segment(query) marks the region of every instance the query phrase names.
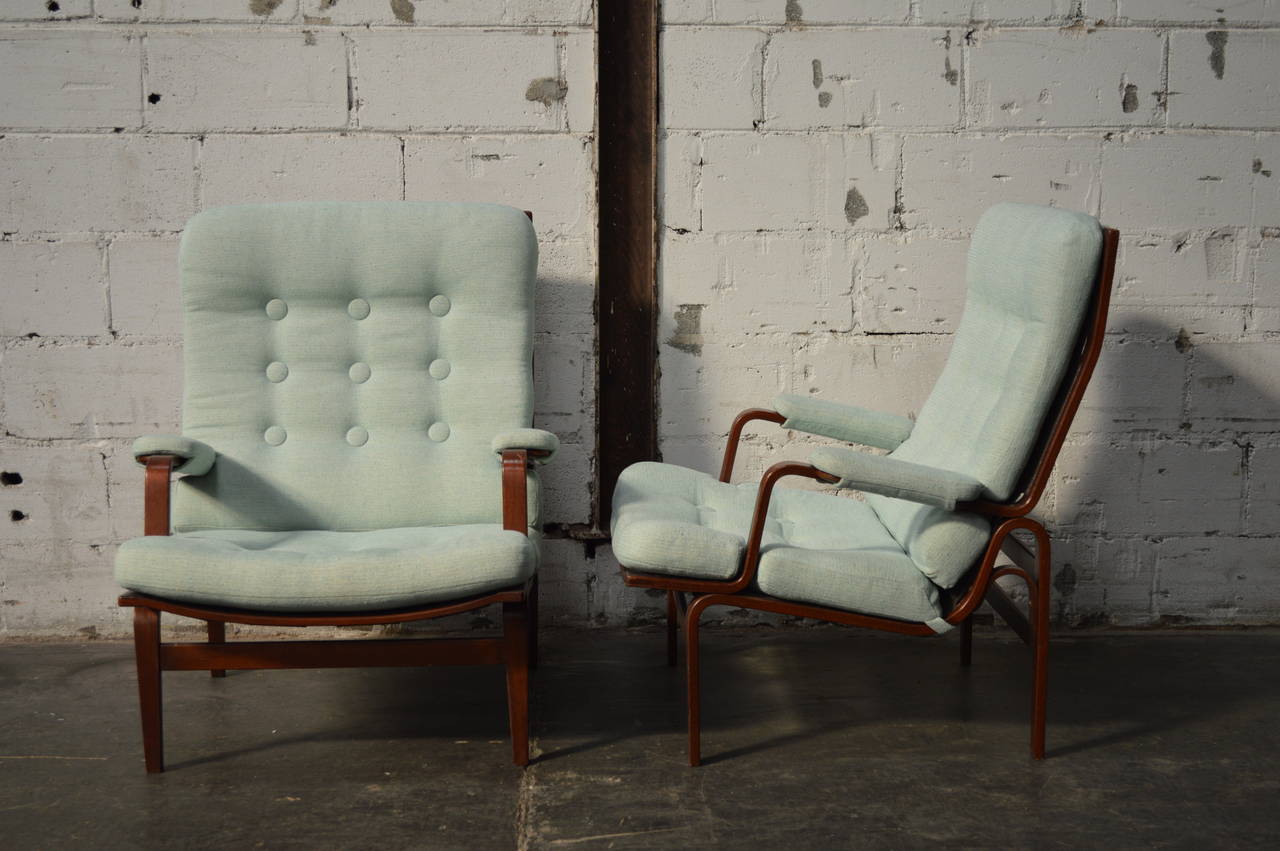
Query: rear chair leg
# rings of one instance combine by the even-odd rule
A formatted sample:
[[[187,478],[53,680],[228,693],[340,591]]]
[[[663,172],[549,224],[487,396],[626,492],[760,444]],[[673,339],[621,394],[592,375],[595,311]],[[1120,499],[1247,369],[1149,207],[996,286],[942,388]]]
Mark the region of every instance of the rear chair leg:
[[[220,621],[208,621],[208,643],[211,645],[220,645],[225,644],[225,623]],[[211,677],[220,678],[226,676],[226,671],[223,669],[210,669]]]
[[[1036,530],[1037,581],[1032,589],[1031,612],[1033,624],[1034,664],[1033,671],[1033,700],[1031,732],[1031,754],[1034,759],[1040,760],[1045,758],[1047,700],[1047,670],[1049,639],[1050,577],[1051,570],[1050,545],[1047,533],[1041,528]]]
[[[525,602],[503,603],[504,633],[504,647],[503,652],[506,674],[510,730],[512,741],[514,764],[521,766],[528,765],[528,705],[529,633],[527,608]]]
[[[528,626],[529,668],[535,670],[538,666],[538,582],[536,576],[531,583],[528,599],[528,617],[527,622]]]
[[[972,658],[973,623],[971,615],[961,623],[960,642],[961,667],[971,667]]]
[[[667,609],[666,613],[667,647],[667,665],[673,667],[677,665],[678,626],[676,592],[672,591],[666,591],[666,603]]]
[[[161,670],[160,665],[160,611],[138,605],[134,610],[134,625],[135,645],[145,766],[148,773],[158,773],[164,771],[163,742]]]

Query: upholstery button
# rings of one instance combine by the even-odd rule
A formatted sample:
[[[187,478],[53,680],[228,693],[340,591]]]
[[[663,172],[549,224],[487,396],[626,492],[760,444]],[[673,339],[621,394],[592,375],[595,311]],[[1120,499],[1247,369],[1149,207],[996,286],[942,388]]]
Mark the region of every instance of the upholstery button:
[[[356,426],[349,429],[346,435],[346,439],[349,444],[356,447],[365,445],[368,441],[369,435],[365,428]]]
[[[436,359],[429,364],[428,371],[431,376],[438,380],[443,380],[450,374],[451,370],[450,364],[447,360],[441,359]]]
[[[433,441],[442,442],[446,440],[450,435],[451,431],[448,425],[442,422],[436,422],[431,425],[428,430],[428,435]]]
[[[349,376],[351,381],[358,384],[366,382],[371,377],[371,370],[369,366],[362,362],[355,362],[349,369]]]
[[[347,311],[352,318],[359,320],[366,318],[370,312],[370,305],[365,299],[357,298],[351,301],[347,307]]]
[[[265,308],[267,316],[273,320],[281,320],[287,315],[288,309],[287,304],[282,300],[277,298],[271,300],[267,303]]]
[[[451,300],[446,296],[441,294],[433,297],[429,302],[428,306],[431,313],[438,317],[442,317],[450,311],[451,307]]]
[[[265,374],[268,380],[274,383],[279,383],[283,381],[288,377],[289,371],[287,366],[281,362],[272,362],[266,368]]]
[[[278,446],[284,443],[287,437],[287,433],[285,429],[279,426],[270,426],[264,433],[264,439],[269,445]]]

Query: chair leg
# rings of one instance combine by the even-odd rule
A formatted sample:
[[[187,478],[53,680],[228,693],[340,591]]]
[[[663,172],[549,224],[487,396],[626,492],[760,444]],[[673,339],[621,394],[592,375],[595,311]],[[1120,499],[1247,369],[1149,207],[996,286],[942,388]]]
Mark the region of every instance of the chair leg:
[[[208,643],[211,645],[220,645],[225,644],[225,623],[220,621],[212,621],[207,621],[208,633]],[[221,678],[226,676],[226,671],[222,669],[210,669],[210,677]]]
[[[148,773],[157,773],[164,771],[162,708],[162,692],[160,658],[160,611],[138,605],[134,610],[134,634],[145,766]]]
[[[972,615],[961,623],[960,641],[960,645],[961,667],[971,667],[972,658],[973,624]]]
[[[677,663],[678,631],[678,625],[676,591],[666,591],[666,601],[667,661],[668,666],[674,667]]]
[[[711,602],[712,595],[705,595],[691,600],[685,612],[686,668],[688,716],[689,759],[690,766],[699,766],[701,762],[700,737],[700,678],[699,621],[701,613]]]
[[[536,669],[538,665],[538,582],[536,576],[531,583],[528,598],[528,614],[527,623],[528,627],[529,669]]]
[[[504,631],[504,659],[506,674],[510,730],[515,764],[521,766],[528,765],[528,705],[529,633],[527,608],[525,602],[503,603]]]

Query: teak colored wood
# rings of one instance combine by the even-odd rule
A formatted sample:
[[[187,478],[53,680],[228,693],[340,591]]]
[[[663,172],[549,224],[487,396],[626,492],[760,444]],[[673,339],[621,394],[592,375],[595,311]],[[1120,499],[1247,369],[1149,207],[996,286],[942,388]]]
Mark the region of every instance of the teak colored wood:
[[[1045,741],[1051,569],[1049,536],[1043,525],[1028,516],[1041,497],[1101,351],[1116,261],[1118,231],[1105,227],[1103,249],[1089,309],[1073,356],[1025,469],[1017,496],[1005,503],[980,500],[959,504],[956,510],[987,515],[995,521],[986,549],[967,575],[968,585],[944,619],[961,630],[961,665],[970,666],[972,657],[972,614],[985,599],[1032,650],[1031,726],[1030,749],[1033,759],[1045,758]],[[700,615],[711,606],[726,605],[922,637],[937,635],[928,625],[771,598],[752,589],[771,492],[781,478],[795,475],[833,484],[838,479],[806,463],[782,462],[769,467],[760,483],[741,573],[733,580],[702,580],[635,572],[623,566],[624,580],[628,586],[663,590],[667,592],[668,664],[676,665],[678,624],[683,623],[685,632],[690,766],[701,764],[700,721],[701,708],[698,627]],[[719,480],[729,482],[743,426],[755,419],[781,424],[786,419],[772,410],[746,409],[735,418],[729,433]],[[1002,576],[1016,576],[1029,587],[1029,618],[995,581]],[[1032,552],[1013,533],[1026,533],[1036,544]],[[1002,552],[1014,565],[995,566]]]
[[[162,695],[162,672],[208,670],[215,677],[225,676],[227,670],[442,665],[502,665],[506,672],[508,705],[514,764],[523,766],[528,763],[528,690],[530,669],[536,666],[537,577],[517,587],[440,605],[375,612],[274,613],[192,605],[129,592],[119,598],[119,605],[134,608],[134,630],[145,767],[148,772],[164,771]],[[407,639],[246,642],[227,642],[224,624],[231,623],[285,627],[378,625],[437,618],[491,605],[502,605],[503,629],[500,637],[456,639]],[[174,457],[154,454],[140,459],[146,468],[144,527],[147,535],[170,535],[169,496]],[[503,528],[527,534],[527,471],[531,453],[525,450],[507,450],[502,453]],[[162,612],[207,621],[208,643],[163,643],[159,632]]]

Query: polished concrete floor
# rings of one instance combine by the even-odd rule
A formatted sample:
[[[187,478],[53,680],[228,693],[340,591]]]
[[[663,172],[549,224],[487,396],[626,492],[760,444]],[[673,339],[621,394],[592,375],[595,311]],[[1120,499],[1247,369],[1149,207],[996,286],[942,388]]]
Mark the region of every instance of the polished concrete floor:
[[[1280,847],[1280,633],[1273,631],[1064,635],[1054,639],[1048,761],[1027,758],[1028,660],[1025,648],[996,631],[978,635],[973,668],[960,669],[956,635],[930,640],[881,636],[848,629],[705,631],[704,767],[685,765],[682,672],[664,665],[663,637],[656,633],[546,631],[534,689],[534,764],[524,772],[509,765],[502,677],[498,669],[468,668],[244,672],[216,681],[196,672],[165,675],[168,773],[148,777],[142,769],[130,646],[119,643],[0,645],[0,846],[7,848],[669,848]]]

